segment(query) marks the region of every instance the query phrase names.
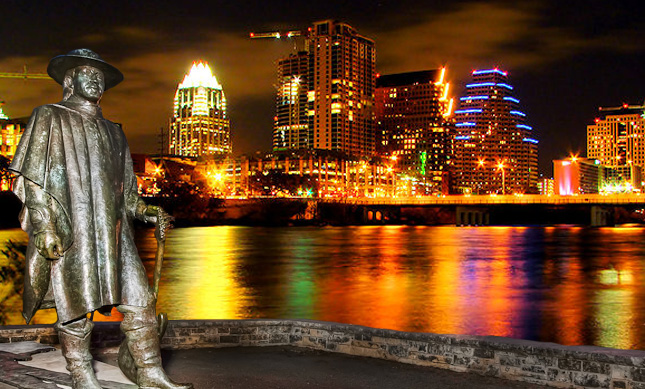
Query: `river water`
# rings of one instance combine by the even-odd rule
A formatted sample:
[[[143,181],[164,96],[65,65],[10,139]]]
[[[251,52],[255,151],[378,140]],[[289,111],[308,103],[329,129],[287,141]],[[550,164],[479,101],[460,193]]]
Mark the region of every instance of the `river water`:
[[[567,345],[592,345],[628,349],[645,349],[645,227],[588,228],[568,226],[548,227],[426,227],[390,226],[269,228],[255,227],[218,226],[173,229],[168,237],[158,307],[172,319],[301,318],[354,324],[405,331],[502,336],[560,343]],[[149,229],[136,232],[140,253],[151,276],[155,246],[153,231]],[[21,324],[18,299],[0,308],[9,317],[8,324]],[[7,239],[22,240],[26,236],[19,230],[2,230],[0,234],[0,247]],[[38,313],[35,323],[55,322],[55,311],[49,310]]]

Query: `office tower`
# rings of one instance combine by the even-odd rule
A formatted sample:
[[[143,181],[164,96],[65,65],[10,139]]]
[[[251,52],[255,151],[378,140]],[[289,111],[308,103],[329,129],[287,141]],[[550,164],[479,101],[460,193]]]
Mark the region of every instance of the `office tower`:
[[[276,109],[276,115],[274,119],[273,146],[274,151],[308,149],[313,148],[312,135],[308,123],[308,104],[307,100],[308,88],[309,54],[305,51],[296,53],[278,61],[278,77]]]
[[[12,159],[15,154],[15,152],[21,137],[26,127],[29,118],[10,119],[9,117],[5,115],[2,108],[2,104],[0,104],[0,155],[9,159]]]
[[[531,127],[525,124],[526,114],[519,110],[520,101],[513,96],[513,88],[508,82],[508,73],[496,68],[472,71],[473,82],[466,85],[466,95],[460,98],[460,108],[455,111],[456,130],[455,143],[455,169],[453,189],[456,193],[473,193],[477,194],[494,193],[533,193],[537,191],[537,161],[538,143]]]
[[[282,59],[278,64],[279,86],[274,133],[274,148],[279,150],[307,148],[337,151],[356,157],[371,157],[375,150],[374,117],[375,61],[374,42],[358,34],[355,29],[347,24],[329,20],[314,23],[304,34],[298,31],[288,33],[305,36],[305,51]],[[306,119],[307,130],[303,129],[301,93],[306,90]],[[280,33],[266,33],[264,34],[252,34],[252,37],[281,37]],[[304,65],[309,68],[300,75],[299,86],[294,78],[295,73],[301,72]]]
[[[598,160],[605,166],[619,166],[629,164],[641,166],[645,165],[645,105],[625,105],[619,107],[599,108],[599,117],[595,119],[595,123],[587,126],[587,157]]]
[[[372,156],[375,150],[374,121],[375,57],[374,41],[359,35],[350,25],[328,20],[314,23],[307,41],[310,56],[309,65],[309,125],[313,130],[313,140],[314,148],[341,151],[354,156]]]
[[[645,105],[631,105],[625,104],[619,107],[599,108],[599,117],[595,119],[595,123],[587,126],[587,158],[595,159],[607,167],[607,172],[614,172],[613,176],[604,177],[606,181],[603,190],[607,190],[611,187],[618,188],[622,185],[638,189],[643,186],[641,181],[642,169],[645,164]]]
[[[447,190],[449,168],[452,162],[452,151],[454,132],[454,124],[452,120],[452,99],[448,97],[449,84],[445,82],[446,68],[441,69],[384,75],[377,78],[375,97],[376,105],[377,152],[381,155],[390,156],[396,161],[396,168],[416,177],[425,179],[433,185],[435,190],[441,191],[442,184]]]
[[[202,61],[193,64],[189,73],[178,86],[174,100],[174,110],[170,125],[169,138],[169,152],[173,155],[196,157],[211,156],[231,153],[230,127],[225,96],[222,87],[213,74],[208,64]]]

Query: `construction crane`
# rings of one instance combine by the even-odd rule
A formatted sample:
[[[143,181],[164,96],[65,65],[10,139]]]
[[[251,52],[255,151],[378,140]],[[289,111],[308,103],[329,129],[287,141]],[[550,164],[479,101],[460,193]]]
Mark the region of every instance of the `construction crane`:
[[[7,78],[28,79],[50,79],[50,78],[48,74],[40,73],[28,73],[26,64],[24,65],[22,73],[16,73],[0,72],[0,78]]]
[[[283,39],[287,38],[298,37],[302,35],[302,32],[298,30],[292,30],[294,31],[278,32],[280,31],[270,32],[262,32],[258,33],[250,32],[250,38],[255,39],[268,38]]]
[[[303,32],[299,30],[290,30],[292,31],[287,31],[279,32],[281,31],[265,32],[261,32],[257,33],[253,32],[250,33],[250,39],[286,39],[295,38],[307,35],[308,31],[303,34]],[[298,41],[294,40],[293,47],[295,52],[297,49],[297,42]]]
[[[0,72],[0,78],[8,78],[28,80],[40,80],[51,79],[48,74],[40,73],[28,73],[27,66],[28,65],[24,65],[22,73],[18,73]],[[0,101],[0,119],[9,119],[3,112],[2,107],[5,103],[4,101]]]

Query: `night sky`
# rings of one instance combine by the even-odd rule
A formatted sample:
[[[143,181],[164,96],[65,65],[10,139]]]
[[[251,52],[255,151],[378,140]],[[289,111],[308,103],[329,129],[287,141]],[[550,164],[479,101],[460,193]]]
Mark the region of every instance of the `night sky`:
[[[32,73],[45,73],[49,58],[82,47],[91,48],[124,73],[125,82],[105,94],[102,103],[105,117],[123,124],[133,152],[157,152],[159,128],[168,126],[176,87],[195,60],[207,60],[223,87],[228,100],[235,154],[270,149],[275,96],[276,60],[293,50],[294,41],[250,40],[249,32],[304,29],[316,20],[335,19],[345,22],[376,42],[378,73],[383,74],[431,69],[446,65],[456,101],[473,69],[498,67],[509,72],[509,82],[540,142],[540,170],[550,176],[552,159],[564,157],[571,151],[585,153],[586,125],[593,122],[599,106],[617,106],[623,103],[642,104],[645,99],[645,7],[642,1],[587,1],[565,0],[505,1],[443,1],[374,0],[289,2],[285,1],[67,1],[0,0],[0,72],[21,72],[25,64]],[[5,101],[4,112],[11,117],[27,117],[35,106],[60,101],[62,89],[52,80],[22,80],[0,79],[0,100]]]

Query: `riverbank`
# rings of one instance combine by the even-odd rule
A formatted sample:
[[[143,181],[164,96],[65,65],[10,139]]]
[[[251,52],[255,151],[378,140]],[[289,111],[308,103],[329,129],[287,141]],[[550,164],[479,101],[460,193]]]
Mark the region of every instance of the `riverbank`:
[[[557,225],[561,224],[594,225],[588,206],[572,207],[565,210],[561,207],[536,204],[506,205],[502,204],[483,207],[460,207],[456,205],[416,206],[402,206],[379,204],[370,206],[342,200],[332,201],[309,198],[251,198],[247,199],[193,198],[189,200],[162,198],[146,198],[146,202],[164,207],[176,220],[175,225],[179,227],[228,225],[235,226],[307,226],[392,225]],[[629,223],[645,224],[645,214],[634,209],[615,206],[602,208],[606,221],[597,225],[613,225]],[[0,228],[19,228],[20,201],[10,192],[0,192],[0,202],[3,206],[3,211],[0,215]],[[464,213],[468,214],[465,221]]]
[[[197,375],[207,372],[207,368],[200,369],[216,358],[216,349],[224,347],[261,347],[288,347],[296,349],[294,358],[284,358],[284,351],[276,351],[282,367],[291,372],[300,364],[298,349],[308,353],[312,351],[346,356],[374,358],[362,362],[370,372],[369,376],[387,380],[388,373],[381,361],[387,361],[416,366],[502,379],[495,387],[532,387],[515,385],[512,381],[556,387],[579,388],[589,387],[634,389],[642,388],[645,382],[642,366],[645,361],[645,351],[619,350],[596,347],[567,346],[499,337],[446,335],[423,333],[410,333],[334,323],[298,320],[210,320],[206,321],[171,321],[162,343],[165,350],[193,350],[189,352],[172,354],[187,356],[182,358],[187,369],[195,369]],[[57,344],[57,335],[51,326],[14,326],[0,328],[0,342],[7,343],[34,341],[50,344]],[[123,340],[117,323],[97,323],[93,334],[92,343],[95,348],[115,347]],[[451,377],[450,382],[460,382],[463,387],[478,388],[477,383],[485,380],[474,376]],[[304,387],[310,381],[300,379],[311,375],[290,373],[285,379],[293,379],[296,387]],[[240,357],[236,371],[240,380],[248,376],[244,370],[253,367]],[[407,387],[432,387],[434,370],[425,370],[425,386],[402,386]],[[352,370],[341,369],[337,375],[353,375]],[[344,358],[333,357],[331,362],[343,364]],[[313,374],[322,367],[309,364]],[[349,385],[347,380],[344,387],[370,387]],[[332,387],[321,384],[317,387]]]

